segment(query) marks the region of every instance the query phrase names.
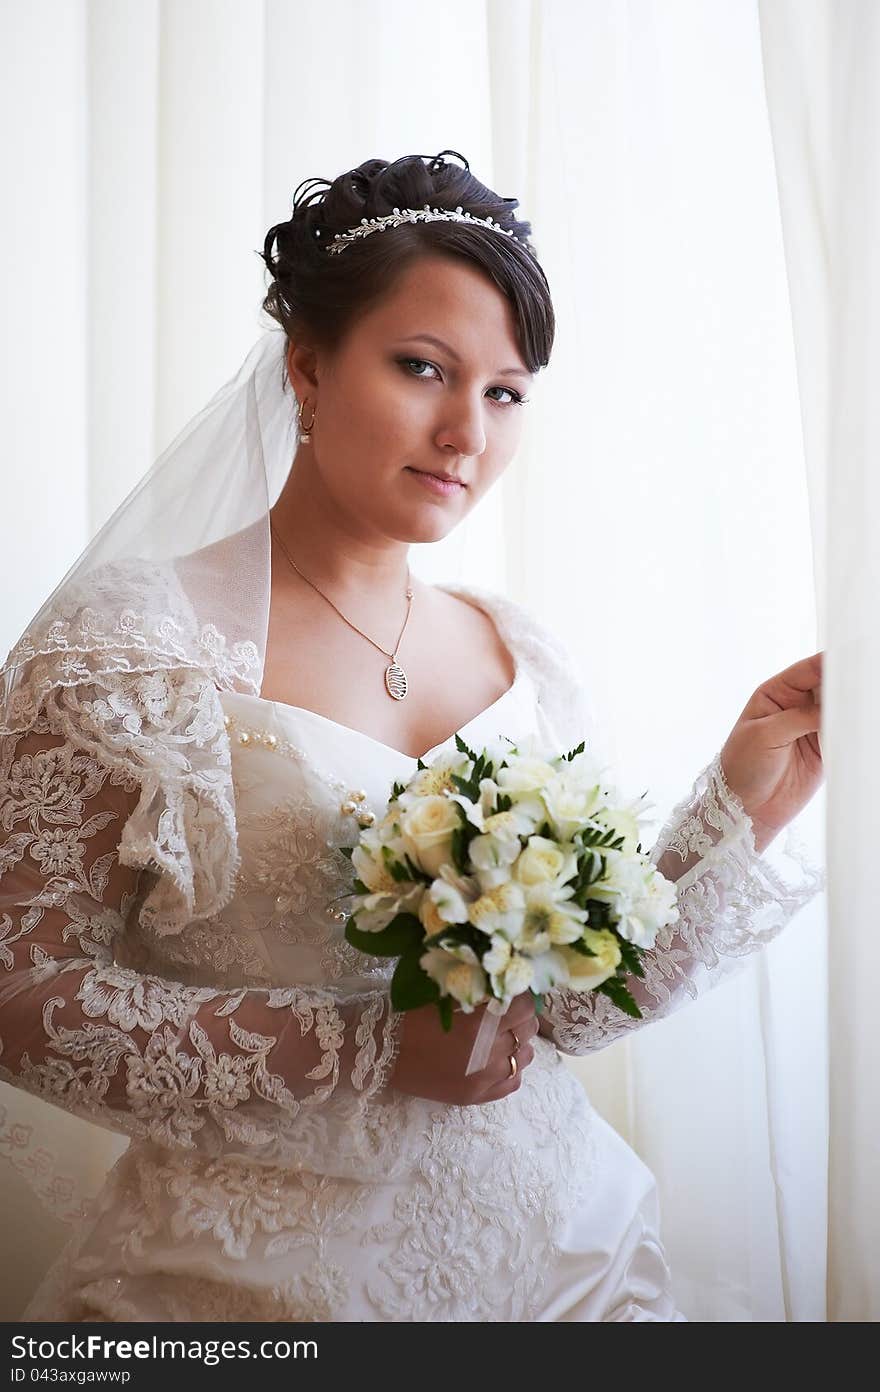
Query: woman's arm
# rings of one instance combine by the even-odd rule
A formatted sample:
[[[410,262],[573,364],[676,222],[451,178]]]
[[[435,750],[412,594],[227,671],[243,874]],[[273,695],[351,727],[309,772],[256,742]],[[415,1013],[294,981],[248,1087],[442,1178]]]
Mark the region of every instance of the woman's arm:
[[[727,787],[718,754],[696,780],[689,794],[673,811],[648,856],[663,876],[676,883],[680,921],[659,933],[654,948],[644,956],[645,978],[628,978],[628,986],[642,1013],[642,1020],[627,1016],[599,992],[580,993],[563,988],[548,993],[539,1028],[564,1053],[579,1056],[604,1047],[619,1037],[667,1015],[730,975],[742,958],[764,945],[824,886],[821,872],[812,870],[795,854],[809,878],[791,886],[759,855],[772,838],[764,834],[758,849],[750,820],[737,796]]]
[[[113,1129],[188,1149],[216,1150],[233,1140],[252,1154],[275,1155],[295,1121],[334,1098],[377,1097],[387,1086],[397,1049],[400,1015],[391,1010],[387,991],[345,996],[328,989],[277,988],[226,990],[188,986],[117,964],[115,948],[124,940],[126,915],[134,901],[139,872],[120,863],[117,853],[121,830],[138,801],[138,785],[44,724],[31,733],[0,740],[0,1076],[64,1108]]]

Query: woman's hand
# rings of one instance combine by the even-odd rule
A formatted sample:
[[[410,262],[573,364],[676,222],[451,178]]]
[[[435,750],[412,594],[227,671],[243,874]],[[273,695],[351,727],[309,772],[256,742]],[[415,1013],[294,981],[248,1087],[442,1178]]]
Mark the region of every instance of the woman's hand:
[[[819,734],[821,723],[822,651],[798,662],[764,682],[751,697],[721,750],[721,767],[729,787],[739,797],[754,826],[756,849],[760,852],[815,794],[824,777]]]
[[[482,1005],[469,1013],[456,1009],[453,1013],[451,1030],[444,1031],[436,1005],[432,1003],[405,1012],[401,1026],[398,1057],[389,1085],[405,1093],[456,1105],[472,1105],[497,1100],[517,1090],[521,1084],[523,1069],[533,1060],[534,1052],[531,1042],[538,1030],[538,1019],[530,992],[526,992],[514,998],[504,1015],[499,1018],[499,1026],[488,1060],[483,1068],[467,1076],[465,1072],[486,1005]],[[513,1053],[516,1057],[517,1073],[511,1077],[509,1059]],[[514,1042],[514,1032],[520,1042],[518,1048]]]

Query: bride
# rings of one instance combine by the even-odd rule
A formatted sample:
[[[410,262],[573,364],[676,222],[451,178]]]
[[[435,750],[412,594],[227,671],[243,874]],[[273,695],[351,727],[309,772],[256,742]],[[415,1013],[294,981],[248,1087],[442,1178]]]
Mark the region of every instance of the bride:
[[[0,747],[0,1074],[16,1088],[131,1139],[24,1314],[28,1321],[584,1321],[677,1320],[651,1173],[596,1112],[559,1054],[585,1054],[676,1009],[773,936],[820,887],[817,876],[789,886],[760,856],[820,786],[820,653],[764,682],[664,827],[649,857],[676,886],[680,922],[662,932],[637,990],[642,1019],[626,1017],[603,995],[551,990],[539,1026],[528,993],[509,1006],[482,1071],[465,1074],[481,1013],[456,1011],[447,1035],[432,1005],[400,1015],[390,1007],[390,960],[357,953],[343,937],[352,870],[343,852],[383,811],[393,783],[464,735],[471,745],[534,733],[558,752],[593,734],[585,699],[561,641],[508,599],[460,585],[428,586],[409,572],[408,546],[446,537],[498,479],[516,453],[532,383],[551,355],[552,301],[524,221],[445,153],[366,163],[303,197],[265,239],[269,328],[236,375],[183,431],[46,602],[6,661]]]

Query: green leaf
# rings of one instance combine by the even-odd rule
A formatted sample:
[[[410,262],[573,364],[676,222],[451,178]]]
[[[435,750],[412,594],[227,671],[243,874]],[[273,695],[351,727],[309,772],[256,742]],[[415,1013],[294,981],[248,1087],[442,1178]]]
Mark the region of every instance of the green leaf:
[[[465,828],[459,827],[453,832],[451,840],[451,853],[455,867],[463,874],[467,874],[467,850],[468,840]]]
[[[452,997],[447,995],[440,998],[438,1005],[442,1027],[447,1032],[452,1028],[453,1018],[453,1002]]]
[[[582,741],[577,747],[564,756],[567,761],[571,761],[578,755],[584,752],[585,748],[585,741]]]
[[[610,978],[594,989],[609,997],[616,1006],[629,1016],[636,1019],[643,1018],[642,1013],[622,981],[617,978]]]
[[[480,962],[491,945],[490,940],[486,935],[469,923],[457,923],[448,925],[441,931],[424,940],[423,947],[441,946],[444,940],[456,944],[466,944],[472,949]]]
[[[397,915],[385,928],[377,932],[367,932],[359,929],[354,918],[348,920],[345,931],[345,937],[348,942],[360,950],[375,956],[397,956],[416,946],[421,952],[424,939],[424,931],[421,922],[415,915],[403,913]]]
[[[392,786],[391,801],[396,800],[406,789],[405,785],[397,781],[395,781]],[[420,767],[425,767],[421,763],[419,760]]]
[[[389,846],[383,845],[381,849],[384,863],[395,882],[401,882],[410,880],[410,875],[407,867],[395,859],[394,854]]]
[[[353,882],[353,889],[355,893],[363,895],[368,895],[372,892],[366,884],[358,878],[355,878]]]
[[[578,939],[568,945],[580,954],[590,957],[594,957],[598,955],[591,949],[587,945],[582,939]]]
[[[472,762],[476,762],[477,756],[468,746],[457,732],[455,736],[456,746],[458,751],[467,755]]]
[[[536,993],[532,991],[531,993],[535,1009],[536,1015],[540,1016],[543,1012],[545,1003],[543,995]]]
[[[621,954],[622,965],[632,974],[642,979],[645,974],[641,959],[642,951],[634,944],[616,934]]]
[[[421,945],[417,948],[409,950],[402,955],[395,970],[391,984],[391,1001],[393,1009],[401,1011],[416,1008],[440,999],[439,986],[425,972],[419,964]]]

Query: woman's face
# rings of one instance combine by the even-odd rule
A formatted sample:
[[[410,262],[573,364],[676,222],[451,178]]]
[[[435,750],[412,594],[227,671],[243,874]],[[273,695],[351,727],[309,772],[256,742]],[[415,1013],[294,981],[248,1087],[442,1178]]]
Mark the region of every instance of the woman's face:
[[[516,338],[514,312],[504,294],[472,264],[433,253],[422,258],[402,273],[392,293],[356,323],[333,358],[293,344],[288,353],[289,376],[307,424],[316,412],[310,445],[299,445],[296,464],[317,471],[317,483],[360,533],[408,542],[438,541],[463,519],[504,470],[518,449],[526,407],[514,403],[527,394],[534,379],[522,361]],[[447,346],[424,340],[430,334]]]

